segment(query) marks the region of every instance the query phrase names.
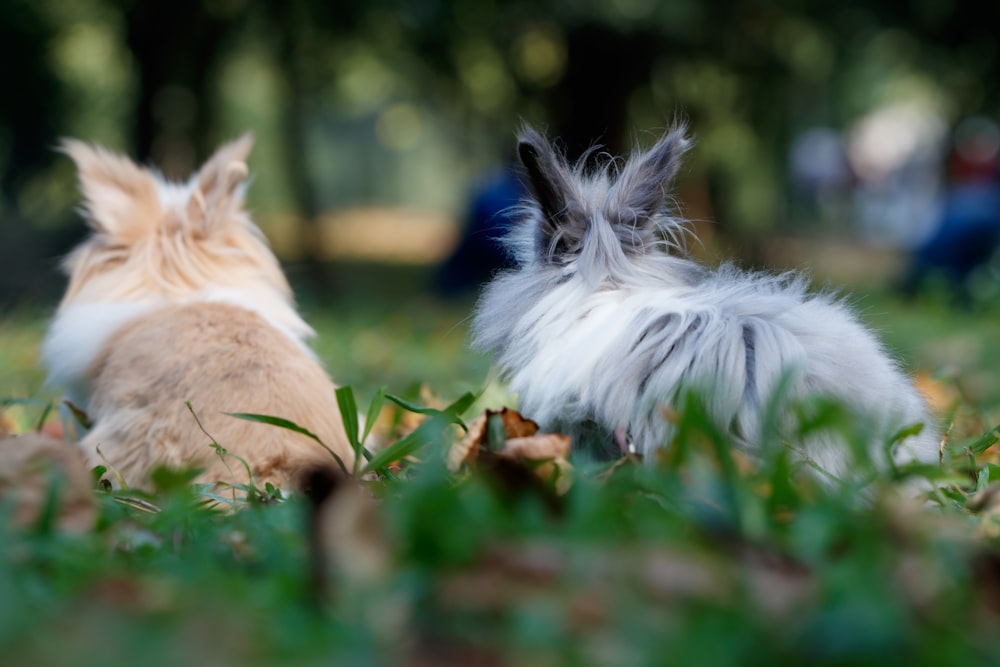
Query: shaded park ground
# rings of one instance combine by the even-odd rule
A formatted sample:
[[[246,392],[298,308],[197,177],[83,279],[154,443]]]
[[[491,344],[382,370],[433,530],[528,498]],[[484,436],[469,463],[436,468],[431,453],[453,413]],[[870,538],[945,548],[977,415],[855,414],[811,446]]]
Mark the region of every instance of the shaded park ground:
[[[219,142],[251,129],[257,135],[248,206],[284,262],[306,320],[319,331],[314,350],[337,382],[352,388],[346,416],[360,411],[395,457],[376,458],[365,480],[285,499],[247,479],[244,508],[179,473],[160,475],[155,493],[108,489],[98,474],[49,478],[0,456],[0,487],[34,492],[36,514],[18,522],[11,498],[0,493],[0,665],[514,665],[934,665],[1000,664],[1000,431],[1000,269],[989,259],[963,305],[932,283],[907,300],[890,287],[930,227],[955,126],[966,117],[997,118],[996,5],[946,2],[787,3],[618,0],[606,3],[442,1],[403,3],[295,0],[281,3],[16,0],[0,4],[0,50],[6,49],[11,93],[0,104],[0,433],[59,432],[59,398],[45,388],[36,350],[62,288],[56,258],[83,234],[71,161],[53,149],[64,135],[99,142],[180,178]],[[516,435],[485,409],[512,403],[486,359],[465,347],[474,294],[445,298],[436,291],[435,264],[447,256],[477,180],[506,166],[522,121],[560,138],[572,159],[594,143],[622,156],[680,116],[688,119],[697,142],[675,194],[705,244],[691,247],[711,263],[736,256],[749,268],[806,268],[818,287],[839,290],[877,331],[927,396],[946,433],[941,467],[872,473],[863,455],[856,463],[868,487],[818,485],[776,439],[758,462],[739,456],[693,401],[673,418],[680,433],[663,458],[642,466],[632,459],[551,467],[503,455]],[[834,406],[801,412],[801,430],[848,428]],[[926,503],[902,504],[894,492],[922,479]],[[464,445],[477,456],[453,456],[454,446],[477,423],[482,434]]]
[[[993,484],[999,479],[993,426],[1000,420],[1000,312],[989,302],[958,310],[943,293],[906,302],[885,290],[854,285],[845,293],[915,376],[949,429],[945,474],[935,477],[936,494],[926,508],[898,503],[888,491],[893,480],[877,480],[862,503],[857,488],[831,489],[796,470],[779,446],[757,467],[733,454],[695,408],[684,414],[672,454],[652,468],[627,460],[601,466],[577,463],[569,490],[557,492],[525,469],[472,465],[452,472],[443,460],[463,430],[452,426],[426,432],[412,458],[372,474],[362,490],[343,489],[317,511],[301,497],[277,503],[270,494],[232,514],[178,478],[162,478],[160,490],[150,495],[92,489],[97,522],[82,532],[64,532],[48,514],[22,528],[3,522],[0,564],[0,650],[12,664],[52,665],[161,664],[404,664],[408,665],[685,664],[988,664],[1000,656],[995,626],[1000,620],[1000,546]],[[495,407],[508,400],[483,357],[464,347],[472,299],[446,300],[434,295],[432,267],[339,261],[328,268],[333,287],[323,293],[300,291],[302,309],[319,334],[314,347],[338,382],[352,386],[362,413],[380,386],[405,399],[442,408],[465,393],[488,389],[462,416],[468,425],[484,406]],[[48,399],[35,358],[47,307],[25,304],[6,313],[0,324],[2,395]],[[42,408],[31,404],[6,407],[6,425],[19,432],[33,428]],[[821,258],[800,254],[787,261],[822,267]],[[419,416],[394,407],[394,423]]]

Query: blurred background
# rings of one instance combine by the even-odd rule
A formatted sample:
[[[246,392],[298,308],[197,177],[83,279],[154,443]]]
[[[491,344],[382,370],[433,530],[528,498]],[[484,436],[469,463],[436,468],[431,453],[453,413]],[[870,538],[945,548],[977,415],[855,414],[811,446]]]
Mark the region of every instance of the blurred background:
[[[470,295],[501,259],[490,240],[505,221],[498,213],[520,194],[507,172],[517,130],[525,121],[546,130],[574,158],[595,141],[616,155],[651,143],[675,117],[687,118],[697,142],[678,183],[677,196],[702,241],[691,248],[709,260],[732,255],[747,267],[806,267],[821,283],[890,287],[913,297],[942,282],[956,301],[973,305],[994,301],[1000,273],[994,252],[1000,219],[996,180],[1000,102],[999,5],[948,0],[810,2],[743,0],[534,0],[366,0],[255,2],[248,0],[4,0],[0,5],[0,41],[7,87],[0,101],[0,301],[9,309],[53,305],[62,287],[57,260],[85,231],[74,211],[78,198],[72,165],[52,149],[64,135],[102,143],[158,167],[170,178],[183,179],[220,143],[250,129],[257,136],[248,206],[275,246],[313,317],[332,317],[330,304],[368,304],[374,314],[334,346],[367,346],[363,360],[383,349],[377,327],[397,316],[415,341],[421,314],[446,295],[460,295],[442,331],[427,323],[425,335],[462,340]],[[447,370],[479,382],[487,363]],[[392,358],[373,369],[391,375]]]

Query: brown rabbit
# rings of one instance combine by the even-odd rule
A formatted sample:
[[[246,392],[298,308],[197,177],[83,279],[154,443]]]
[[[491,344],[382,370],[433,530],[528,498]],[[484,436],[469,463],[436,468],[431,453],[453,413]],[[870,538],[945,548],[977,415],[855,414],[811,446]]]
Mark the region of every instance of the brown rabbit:
[[[130,487],[149,487],[150,473],[159,466],[202,469],[196,482],[246,483],[247,472],[237,459],[217,455],[208,435],[248,463],[257,483],[289,488],[306,465],[335,463],[329,451],[308,437],[278,427],[236,419],[224,412],[259,413],[288,419],[316,434],[349,467],[353,462],[330,379],[302,340],[314,333],[295,310],[290,288],[263,235],[242,207],[252,138],[248,135],[222,147],[187,183],[173,183],[119,155],[71,139],[62,148],[76,162],[91,234],[63,263],[70,283],[50,326],[42,351],[51,384],[63,387],[94,423],[80,443],[89,464],[112,467]]]

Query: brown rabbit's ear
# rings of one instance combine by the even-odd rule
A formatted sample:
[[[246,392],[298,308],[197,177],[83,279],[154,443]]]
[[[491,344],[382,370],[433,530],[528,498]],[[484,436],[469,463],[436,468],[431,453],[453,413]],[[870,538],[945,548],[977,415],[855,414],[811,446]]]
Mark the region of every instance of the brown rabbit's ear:
[[[634,221],[636,216],[640,219],[649,219],[661,210],[667,197],[668,187],[679,169],[682,157],[692,144],[686,133],[686,127],[679,123],[673,126],[650,150],[631,157],[621,170],[615,186],[619,206],[632,213],[627,219]]]
[[[203,166],[194,178],[194,185],[187,206],[188,218],[194,230],[203,233],[208,233],[213,226],[224,221],[242,205],[243,199],[242,185],[249,173],[246,162],[255,141],[251,133],[246,133],[237,139],[222,146]]]
[[[155,178],[149,171],[137,165],[125,157],[75,139],[64,139],[58,148],[74,161],[78,169],[79,181],[89,224],[96,230],[110,235],[120,242],[129,243],[153,231],[158,223],[160,208]]]

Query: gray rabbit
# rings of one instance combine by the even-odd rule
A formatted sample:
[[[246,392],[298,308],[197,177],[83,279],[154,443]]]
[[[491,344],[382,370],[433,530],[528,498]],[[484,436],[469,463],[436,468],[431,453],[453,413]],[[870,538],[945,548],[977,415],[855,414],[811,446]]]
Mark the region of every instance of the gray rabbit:
[[[809,293],[805,280],[793,274],[769,275],[742,271],[728,264],[711,270],[687,257],[683,250],[684,221],[674,214],[668,188],[691,144],[682,125],[675,125],[650,149],[623,162],[609,159],[603,167],[587,169],[584,159],[573,166],[537,132],[527,127],[519,136],[518,152],[528,193],[507,242],[518,267],[495,275],[478,302],[473,325],[473,346],[492,352],[502,373],[519,397],[519,410],[546,428],[572,434],[581,447],[612,453],[625,443],[645,456],[669,443],[672,425],[664,416],[664,406],[676,407],[688,391],[699,391],[711,417],[751,454],[761,443],[763,413],[776,399],[784,408],[811,397],[827,397],[843,404],[866,430],[874,455],[901,428],[922,422],[923,430],[897,444],[891,453],[895,462],[938,460],[939,435],[922,397],[870,331],[863,326],[847,305],[830,295]],[[835,478],[845,473],[850,458],[844,437],[825,432],[798,444],[801,457]]]

